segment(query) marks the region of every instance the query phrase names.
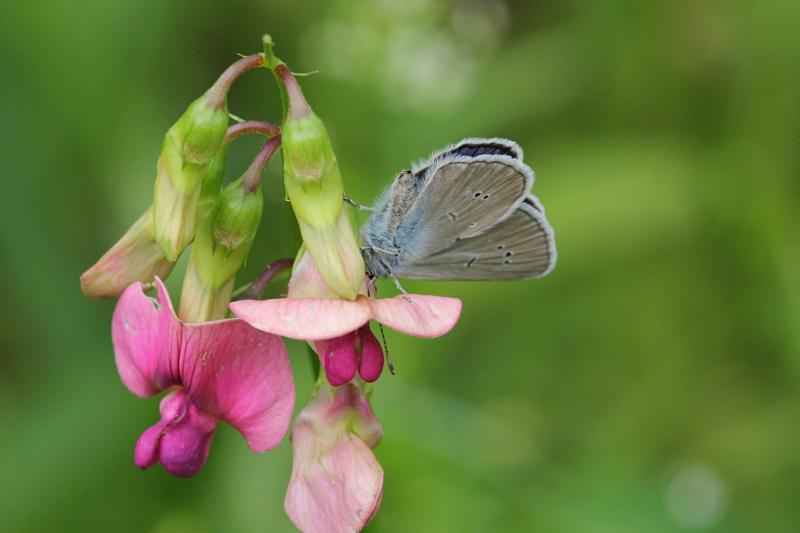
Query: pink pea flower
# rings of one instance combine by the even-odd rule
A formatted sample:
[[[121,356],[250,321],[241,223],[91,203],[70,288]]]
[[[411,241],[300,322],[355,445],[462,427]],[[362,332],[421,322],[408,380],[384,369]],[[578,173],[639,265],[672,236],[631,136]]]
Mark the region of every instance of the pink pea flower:
[[[460,299],[427,295],[407,294],[381,299],[365,297],[367,283],[362,286],[362,293],[353,301],[339,299],[327,288],[310,256],[307,252],[298,261],[289,284],[288,298],[261,300],[244,300],[231,303],[230,308],[237,317],[260,330],[293,339],[312,341],[331,385],[339,385],[349,382],[357,373],[366,381],[375,381],[382,371],[384,358],[380,345],[370,330],[368,322],[374,320],[402,333],[423,338],[438,337],[450,331],[458,321],[462,305]]]
[[[303,532],[332,533],[360,531],[372,518],[380,505],[383,487],[383,470],[371,450],[381,440],[382,430],[371,410],[360,383],[354,382],[335,388],[321,382],[309,403],[299,414],[292,432],[292,439],[294,454],[292,472],[284,504],[286,512],[293,523]]]
[[[160,403],[161,420],[143,433],[136,444],[134,458],[136,465],[145,469],[159,462],[172,474],[183,477],[193,476],[204,465],[218,420],[225,421],[240,431],[253,451],[264,452],[278,445],[288,429],[294,404],[294,387],[286,351],[280,338],[254,329],[241,320],[231,319],[195,324],[184,323],[176,316],[166,289],[160,279],[156,277],[157,301],[146,296],[140,283],[131,284],[123,293],[114,311],[112,333],[116,362],[122,381],[136,396],[147,397],[168,389],[174,390]]]

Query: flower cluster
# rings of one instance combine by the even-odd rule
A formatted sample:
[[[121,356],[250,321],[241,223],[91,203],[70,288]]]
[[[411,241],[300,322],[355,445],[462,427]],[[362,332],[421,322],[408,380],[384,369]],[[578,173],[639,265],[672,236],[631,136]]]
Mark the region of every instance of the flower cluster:
[[[384,368],[384,351],[369,326],[372,320],[406,334],[427,338],[445,334],[457,324],[462,302],[453,298],[408,294],[378,299],[366,276],[358,241],[344,203],[344,188],[336,158],[324,125],[308,103],[290,69],[272,53],[272,42],[265,36],[265,51],[238,59],[167,131],[158,160],[152,203],[116,244],[80,277],[82,290],[89,297],[119,297],[111,325],[116,364],[124,386],[144,398],[167,391],[160,404],[160,420],[142,433],[134,448],[134,463],[145,470],[159,462],[168,472],[181,477],[194,476],[205,464],[218,421],[224,421],[240,431],[253,451],[265,452],[280,444],[290,427],[296,398],[289,359],[281,337],[307,341],[320,361],[320,375],[311,399],[296,417],[290,436],[295,454],[284,507],[291,521],[303,531],[359,531],[376,515],[383,493],[383,471],[372,451],[383,435],[370,406],[368,394]],[[284,185],[303,239],[295,260],[278,260],[243,292],[247,297],[232,302],[236,278],[254,242],[263,210],[261,175],[277,150],[283,150]],[[226,100],[230,87],[242,73],[259,67],[273,72],[285,98],[282,126],[249,120],[230,126]],[[223,181],[228,145],[238,136],[255,133],[268,138],[243,175],[225,186]],[[177,313],[162,281],[191,244]],[[286,298],[259,300],[265,284],[280,270],[293,265]]]

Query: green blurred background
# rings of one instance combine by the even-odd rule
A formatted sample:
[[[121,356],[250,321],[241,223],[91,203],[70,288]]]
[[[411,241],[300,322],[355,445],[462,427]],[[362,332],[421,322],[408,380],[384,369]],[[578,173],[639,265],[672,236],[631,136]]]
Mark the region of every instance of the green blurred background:
[[[399,375],[385,375],[376,385],[372,403],[386,433],[376,452],[387,473],[383,506],[369,531],[751,532],[800,531],[800,223],[798,219],[800,111],[800,3],[794,1],[686,0],[597,2],[593,0],[226,1],[10,1],[0,19],[0,166],[3,189],[0,211],[0,531],[230,532],[291,531],[281,507],[290,469],[289,443],[266,455],[253,454],[235,430],[221,426],[205,469],[192,480],[174,479],[159,467],[143,473],[132,464],[133,444],[142,430],[157,420],[157,399],[141,400],[123,388],[114,366],[110,335],[111,301],[89,301],[80,294],[78,278],[149,204],[160,142],[166,129],[239,53],[259,51],[261,33],[272,33],[279,53],[296,71],[320,71],[302,80],[309,99],[331,132],[350,196],[367,203],[409,162],[465,136],[505,136],[519,141],[538,176],[534,191],[543,201],[558,235],[559,265],[547,279],[509,283],[406,283],[410,291],[459,296],[465,304],[462,320],[450,335],[430,342],[387,333]],[[242,282],[269,261],[289,254],[278,164],[271,165],[266,182],[265,220]],[[278,93],[268,72],[250,72],[233,89],[230,111],[247,117],[279,121]],[[310,367],[301,343],[290,344],[300,406],[312,387]],[[260,143],[246,138],[233,145],[228,175],[239,175]],[[169,285],[179,288],[180,266]]]

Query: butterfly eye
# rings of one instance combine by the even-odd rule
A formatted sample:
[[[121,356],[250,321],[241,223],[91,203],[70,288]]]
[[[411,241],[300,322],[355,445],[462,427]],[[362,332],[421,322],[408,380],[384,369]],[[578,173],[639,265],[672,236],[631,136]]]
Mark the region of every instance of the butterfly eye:
[[[486,193],[488,194],[483,195],[483,200],[486,200],[490,198],[490,194]]]
[[[504,249],[504,245],[500,244],[502,245],[498,245],[497,248],[497,250],[502,250]]]
[[[507,260],[504,260],[504,264],[506,264],[507,265],[512,263],[513,262],[509,259],[505,259]]]
[[[474,194],[473,196],[476,198],[479,198],[481,196],[482,192],[479,191],[475,193]]]
[[[513,252],[512,251],[508,251],[505,253],[505,257],[507,257],[507,258],[512,256],[513,254]]]

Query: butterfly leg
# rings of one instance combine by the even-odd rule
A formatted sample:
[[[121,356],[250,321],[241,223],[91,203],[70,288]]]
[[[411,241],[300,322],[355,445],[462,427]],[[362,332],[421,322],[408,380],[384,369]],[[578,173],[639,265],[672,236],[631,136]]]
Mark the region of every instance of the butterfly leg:
[[[388,348],[384,331],[382,324],[378,323],[379,328],[384,349],[386,360],[389,370],[392,375],[396,375],[396,370]]]
[[[344,194],[343,200],[355,208],[359,211],[363,211],[374,212],[375,210],[368,206],[363,205],[353,200],[348,196]]]
[[[388,277],[393,281],[396,287],[399,291],[405,295],[407,292],[402,286],[399,281],[394,275],[390,273]]]

